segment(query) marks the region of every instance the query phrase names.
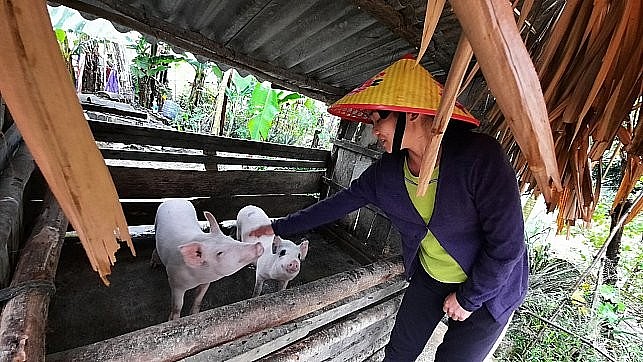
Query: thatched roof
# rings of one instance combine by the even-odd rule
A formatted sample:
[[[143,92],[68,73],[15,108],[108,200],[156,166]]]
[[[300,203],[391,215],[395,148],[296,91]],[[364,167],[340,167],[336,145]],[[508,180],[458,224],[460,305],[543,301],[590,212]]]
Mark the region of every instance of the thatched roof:
[[[642,88],[643,6],[639,0],[584,1],[580,0],[516,0],[515,17],[539,78],[544,97],[538,96],[546,105],[552,136],[532,127],[533,140],[517,132],[527,121],[515,122],[514,115],[502,114],[495,105],[494,94],[502,108],[501,95],[488,92],[487,84],[498,91],[498,80],[491,82],[489,69],[480,59],[484,76],[479,72],[470,72],[459,100],[481,119],[483,130],[494,135],[503,142],[525,188],[544,194],[552,207],[560,207],[559,225],[572,224],[578,219],[588,220],[597,202],[599,185],[591,176],[594,164],[608,150],[614,139],[618,139],[627,158],[628,168],[615,203],[621,202],[630,192],[643,173],[643,130],[639,110]],[[249,72],[276,85],[328,102],[337,99],[395,60],[408,53],[416,53],[421,43],[427,2],[423,0],[365,0],[343,1],[301,0],[272,1],[146,0],[59,0],[58,3],[79,10],[89,18],[100,17],[110,20],[118,27],[140,31],[215,62]],[[452,0],[442,11],[422,63],[440,82],[446,81],[461,31],[460,22],[452,6],[463,0]],[[474,48],[474,57],[470,69],[485,49],[484,34],[469,34]],[[556,151],[547,156],[540,147],[551,139]],[[505,3],[487,0],[485,4],[491,7]],[[554,157],[559,170],[552,170],[550,166]],[[643,209],[643,201],[638,201],[635,210]],[[561,182],[564,190],[554,190]],[[514,80],[520,85],[519,72]]]

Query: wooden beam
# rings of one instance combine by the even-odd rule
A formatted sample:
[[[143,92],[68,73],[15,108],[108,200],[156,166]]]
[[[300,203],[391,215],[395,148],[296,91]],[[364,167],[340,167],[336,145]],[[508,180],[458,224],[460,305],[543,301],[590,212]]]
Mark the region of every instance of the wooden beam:
[[[24,196],[25,187],[35,167],[35,164],[25,144],[22,143],[11,160],[7,168],[0,172],[0,288],[7,286],[10,281],[12,268],[15,264],[15,257],[11,257],[19,250],[19,245],[23,237],[22,233]]]
[[[6,0],[0,3],[0,91],[7,104],[27,146],[53,193],[80,237],[91,264],[106,284],[119,245],[117,239],[125,241],[135,255],[129,235],[121,234],[119,230],[128,230],[114,185],[84,117],[81,107],[54,33],[45,2],[38,0]]]
[[[315,168],[322,169],[326,168],[326,161],[302,160],[296,160],[265,158],[235,157],[225,157],[221,156],[181,153],[157,152],[130,150],[101,149],[101,153],[105,159],[142,161],[165,162],[192,163],[196,163],[203,164],[212,163],[220,165],[233,165],[256,166],[293,168]]]
[[[44,361],[45,353],[45,333],[50,299],[54,289],[54,281],[59,258],[68,222],[62,210],[52,195],[48,192],[43,209],[37,220],[32,232],[20,254],[20,258],[11,284],[13,288],[23,287],[28,288],[7,302],[3,309],[0,324],[0,359],[4,361]]]
[[[111,123],[100,121],[89,121],[91,130],[96,141],[117,142],[128,144],[153,145],[191,149],[237,153],[296,159],[301,160],[328,161],[331,153],[326,150],[264,142],[238,139],[171,130]]]
[[[409,19],[389,5],[383,0],[352,0],[351,2],[358,8],[370,14],[379,22],[388,27],[394,34],[407,41],[413,46],[419,47],[421,43],[421,39],[422,29],[414,25],[416,19]]]
[[[218,221],[229,219],[230,220],[235,219],[239,210],[246,205],[255,205],[262,208],[266,213],[272,217],[280,217],[292,212],[300,210],[318,201],[318,198],[311,195],[231,195],[225,196],[190,200],[195,206],[198,215],[202,215],[202,211],[209,211],[215,216]],[[130,225],[145,225],[154,223],[156,211],[162,200],[157,201],[141,202],[129,202],[123,201],[122,206],[129,226]]]
[[[57,0],[56,2],[83,12],[89,13],[163,40],[198,55],[202,55],[214,61],[229,65],[229,66],[248,71],[260,78],[294,91],[325,102],[331,102],[346,94],[348,90],[335,87],[306,76],[239,53],[194,31],[185,29],[177,30],[176,26],[162,19],[152,17],[142,9],[122,2],[100,0],[91,5],[83,1],[73,0]]]
[[[121,199],[134,198],[201,197],[206,197],[226,195],[251,195],[259,193],[266,194],[310,194],[320,192],[321,188],[323,171],[249,171],[244,170],[224,171],[163,170],[156,169],[110,166],[109,169]]]
[[[246,300],[184,317],[85,346],[47,356],[47,361],[70,361],[120,360],[163,361],[176,360],[233,340],[245,335],[283,324],[323,308],[362,291],[390,280],[403,273],[403,266],[400,257],[389,261],[382,261],[357,269],[337,274],[294,288]],[[287,300],[287,309],[283,306]]]

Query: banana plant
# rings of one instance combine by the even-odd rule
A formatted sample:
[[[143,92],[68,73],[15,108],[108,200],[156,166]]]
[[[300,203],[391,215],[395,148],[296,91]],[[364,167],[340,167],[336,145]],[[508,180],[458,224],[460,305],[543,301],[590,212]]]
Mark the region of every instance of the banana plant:
[[[281,90],[273,90],[269,81],[256,84],[251,96],[250,103],[251,117],[248,122],[248,129],[252,140],[267,140],[270,129],[275,118],[279,112],[283,103],[303,97],[298,93]]]

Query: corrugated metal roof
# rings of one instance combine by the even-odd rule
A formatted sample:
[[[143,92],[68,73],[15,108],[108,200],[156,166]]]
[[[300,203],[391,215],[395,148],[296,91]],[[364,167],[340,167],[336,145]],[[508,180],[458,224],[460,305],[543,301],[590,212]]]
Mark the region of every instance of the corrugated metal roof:
[[[154,36],[178,47],[220,63],[253,73],[257,77],[322,100],[334,100],[363,83],[366,79],[407,53],[416,53],[421,36],[426,0],[402,1],[340,1],[294,0],[252,1],[227,0],[221,1],[199,0],[138,0],[134,1],[104,0],[61,0],[57,3],[79,10],[88,18],[99,16],[131,29]],[[439,79],[444,80],[448,64],[441,64],[437,59],[449,62],[456,43],[445,39],[444,53],[424,56],[423,65]],[[439,24],[436,34],[441,32],[457,39],[459,29],[455,35],[453,29],[458,28],[457,21],[447,8],[444,19]],[[382,22],[381,17],[399,22],[399,29]]]
[[[89,18],[101,17],[112,21],[119,30],[133,29],[163,40],[175,46],[218,63],[250,72],[258,78],[324,101],[336,100],[394,61],[409,53],[416,54],[421,38],[427,0],[224,0],[220,1],[202,0],[58,0],[57,3],[76,9]],[[445,81],[460,33],[458,21],[447,3],[422,64],[441,82]],[[544,0],[539,3],[546,18],[547,8],[561,0]]]

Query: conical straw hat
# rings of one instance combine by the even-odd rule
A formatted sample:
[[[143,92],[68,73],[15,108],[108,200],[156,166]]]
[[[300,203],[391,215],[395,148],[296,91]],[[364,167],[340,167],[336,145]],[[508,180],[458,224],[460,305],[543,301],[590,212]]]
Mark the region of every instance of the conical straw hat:
[[[348,120],[370,123],[369,117],[369,111],[381,109],[394,111],[419,113],[431,115],[435,115],[438,108],[443,86],[431,77],[427,70],[420,65],[416,65],[415,60],[410,57],[406,57],[397,61],[333,104],[328,108],[328,112],[332,114]],[[457,102],[451,118],[467,122],[479,126],[479,121]]]

